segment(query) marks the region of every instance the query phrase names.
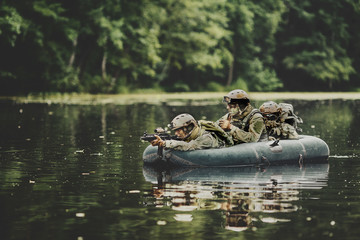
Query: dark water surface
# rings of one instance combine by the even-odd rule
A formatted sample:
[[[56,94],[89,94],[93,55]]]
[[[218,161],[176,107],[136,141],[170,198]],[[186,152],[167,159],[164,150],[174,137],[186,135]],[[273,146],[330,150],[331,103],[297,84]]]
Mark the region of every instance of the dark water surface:
[[[303,134],[318,136],[328,143],[330,150],[329,164],[307,165],[301,168],[295,165],[288,166],[194,169],[179,169],[162,172],[142,165],[142,153],[148,144],[140,142],[139,138],[145,130],[151,131],[170,122],[177,113],[188,112],[200,119],[216,120],[226,112],[222,104],[209,105],[191,101],[158,105],[141,104],[125,105],[111,105],[20,104],[9,101],[0,101],[0,239],[216,239],[360,239],[360,100],[330,100],[325,101],[290,101],[304,121]],[[261,101],[254,104],[259,107]]]

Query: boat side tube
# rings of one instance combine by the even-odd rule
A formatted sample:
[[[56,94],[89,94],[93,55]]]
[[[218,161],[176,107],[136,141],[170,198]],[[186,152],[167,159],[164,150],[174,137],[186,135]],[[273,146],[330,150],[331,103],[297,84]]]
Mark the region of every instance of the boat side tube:
[[[146,148],[143,154],[143,160],[145,164],[164,163],[172,164],[180,166],[221,166],[225,167],[240,166],[267,165],[274,165],[290,163],[299,163],[300,165],[308,163],[327,163],[329,154],[329,149],[327,144],[319,138],[311,136],[301,135],[299,139],[295,140],[281,140],[277,142],[272,141],[251,143],[245,143],[226,148],[208,149],[189,151],[181,151],[165,150],[162,158],[160,160],[157,153],[157,147],[149,146]]]

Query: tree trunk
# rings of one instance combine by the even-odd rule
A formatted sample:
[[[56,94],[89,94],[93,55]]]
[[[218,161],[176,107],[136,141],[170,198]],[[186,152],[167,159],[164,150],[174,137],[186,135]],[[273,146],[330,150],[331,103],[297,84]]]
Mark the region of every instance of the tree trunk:
[[[232,61],[229,68],[228,78],[227,81],[226,86],[230,86],[232,82],[233,78],[233,70],[234,60],[232,60]]]
[[[234,63],[235,61],[235,44],[233,47],[233,54],[232,52],[233,59],[230,64],[228,75],[228,77],[227,81],[226,86],[230,86],[233,80]]]
[[[73,41],[73,51],[71,55],[69,60],[68,67],[72,67],[75,60],[75,52],[77,44],[77,36]]]
[[[105,51],[104,53],[101,66],[102,74],[102,80],[104,83],[107,77],[106,69],[107,55]]]

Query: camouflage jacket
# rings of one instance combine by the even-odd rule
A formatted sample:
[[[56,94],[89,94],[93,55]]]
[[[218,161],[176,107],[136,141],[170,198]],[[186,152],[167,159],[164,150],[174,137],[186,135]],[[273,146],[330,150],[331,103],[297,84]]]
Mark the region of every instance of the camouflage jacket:
[[[221,146],[219,140],[210,132],[203,130],[205,129],[200,129],[200,130],[195,139],[188,142],[184,141],[174,140],[166,140],[164,145],[165,149],[172,149],[180,151],[188,151],[200,149],[212,148],[216,148]]]
[[[285,122],[280,122],[282,123],[277,123],[275,126],[274,123],[272,127],[268,127],[268,123],[266,123],[269,137],[279,138],[284,139],[298,139],[299,136],[295,128],[295,127],[290,124]]]
[[[266,134],[265,127],[262,114],[254,109],[250,104],[244,112],[237,116],[233,116],[230,121],[232,125],[229,132],[233,139],[235,144],[241,143],[256,142],[263,138],[266,138]],[[220,119],[228,119],[229,113],[220,118],[217,122],[218,124]]]

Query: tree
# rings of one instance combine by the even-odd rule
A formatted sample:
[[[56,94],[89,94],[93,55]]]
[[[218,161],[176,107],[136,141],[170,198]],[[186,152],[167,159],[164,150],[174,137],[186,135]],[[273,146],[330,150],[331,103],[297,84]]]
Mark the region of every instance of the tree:
[[[225,1],[211,0],[184,0],[182,1],[172,0],[161,1],[165,14],[160,25],[161,29],[159,38],[161,46],[161,58],[164,60],[158,65],[160,74],[157,79],[159,84],[163,84],[166,86],[172,86],[174,81],[178,83],[173,90],[190,90],[189,85],[192,90],[200,89],[205,86],[207,79],[203,76],[213,74],[223,76],[223,69],[228,65],[231,60],[231,55],[229,51],[225,46],[225,41],[229,38],[231,33],[226,29],[227,25],[227,20],[224,7]]]
[[[0,5],[0,44],[2,52],[0,59],[0,76],[2,87],[4,94],[10,87],[16,86],[17,78],[16,73],[11,69],[4,67],[7,63],[12,61],[12,56],[8,53],[11,51],[5,51],[5,49],[13,49],[16,42],[23,32],[27,31],[29,24],[19,13],[16,8],[10,5],[8,1],[4,0]]]
[[[251,90],[262,91],[268,91],[280,88],[282,85],[273,69],[274,64],[273,53],[275,49],[275,35],[283,13],[285,9],[283,2],[279,0],[268,1],[266,0],[254,2],[242,0],[229,0],[227,5],[229,21],[229,30],[233,33],[233,37],[230,43],[230,49],[232,49],[233,61],[229,70],[227,85],[233,84],[235,78],[235,84],[244,85]]]
[[[302,1],[295,0],[293,1],[287,1],[288,10],[280,32],[278,36],[278,40],[281,44],[278,50],[279,60],[279,72],[281,72],[288,89],[301,89],[301,85],[316,89],[324,88],[333,89],[334,83],[341,83],[350,79],[350,77],[355,71],[352,65],[353,59],[349,57],[348,53],[350,49],[349,43],[350,39],[348,16],[354,14],[354,9],[351,9],[349,3],[342,1],[331,0],[309,1],[310,0]]]
[[[256,1],[238,0],[144,0],[133,1],[113,0],[98,1],[92,0],[37,0],[19,1],[3,0],[0,5],[0,77],[2,94],[50,91],[60,92],[120,93],[146,88],[173,91],[224,90],[228,88],[240,87],[252,91],[297,90],[347,89],[359,87],[360,61],[360,34],[355,23],[360,21],[360,4],[352,0],[339,1],[333,0],[321,0],[317,1],[303,0],[260,0]]]

